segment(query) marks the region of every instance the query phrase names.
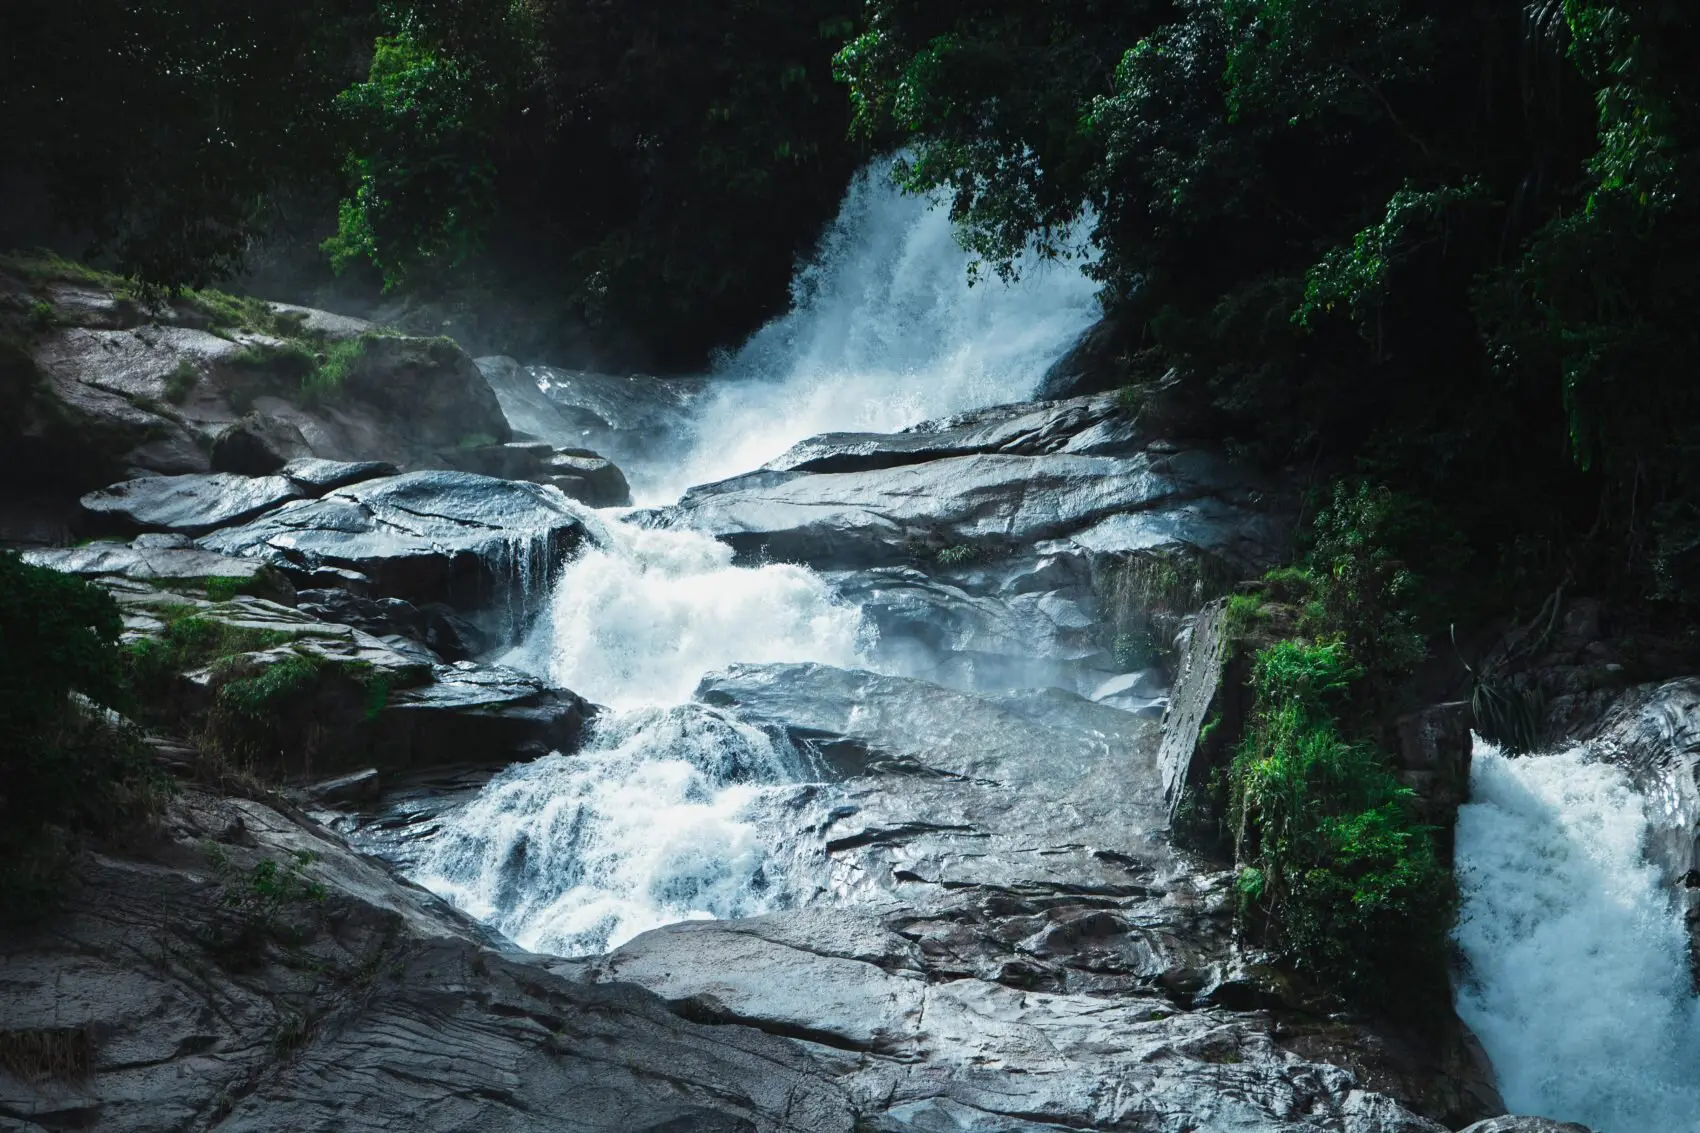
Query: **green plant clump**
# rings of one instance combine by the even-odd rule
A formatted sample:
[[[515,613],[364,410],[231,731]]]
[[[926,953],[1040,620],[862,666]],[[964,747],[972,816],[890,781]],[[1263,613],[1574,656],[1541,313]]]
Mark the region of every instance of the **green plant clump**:
[[[1444,950],[1454,902],[1450,875],[1438,858],[1431,832],[1412,818],[1413,793],[1395,778],[1384,755],[1368,743],[1343,735],[1337,715],[1363,670],[1338,640],[1289,641],[1260,650],[1253,665],[1254,711],[1231,768],[1231,824],[1235,829],[1240,907],[1244,928],[1328,986],[1378,1003],[1392,1000],[1401,980],[1444,977]]]
[[[102,590],[76,578],[24,563],[16,553],[0,550],[0,906],[16,914],[38,911],[54,901],[81,837],[119,838],[146,826],[157,812],[164,793],[137,732],[105,710],[126,702],[118,638],[123,626],[114,600]]]

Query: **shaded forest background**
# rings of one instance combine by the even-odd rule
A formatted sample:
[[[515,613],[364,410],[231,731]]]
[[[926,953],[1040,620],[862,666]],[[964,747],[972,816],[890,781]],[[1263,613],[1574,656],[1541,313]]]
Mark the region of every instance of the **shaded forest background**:
[[[1387,485],[1401,502],[1391,551],[1424,578],[1426,631],[1539,600],[1558,585],[1634,600],[1639,609],[1687,608],[1700,596],[1700,398],[1692,370],[1696,356],[1696,18],[1683,0],[904,0],[688,3],[677,0],[307,0],[291,5],[229,5],[210,0],[95,0],[8,5],[0,17],[2,245],[49,244],[165,287],[223,279],[273,294],[412,304],[463,337],[566,364],[665,371],[696,367],[783,307],[794,262],[814,244],[854,171],[872,154],[906,146],[899,176],[911,190],[945,192],[983,275],[1008,274],[1021,246],[1090,259],[1108,315],[1092,342],[1092,383],[1178,414],[1175,427],[1218,438],[1319,484],[1344,475]]]

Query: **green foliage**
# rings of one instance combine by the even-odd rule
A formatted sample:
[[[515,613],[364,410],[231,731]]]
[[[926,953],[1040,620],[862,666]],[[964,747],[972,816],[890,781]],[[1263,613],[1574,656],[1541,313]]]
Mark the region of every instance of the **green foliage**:
[[[347,163],[352,192],[340,205],[338,232],[324,244],[338,273],[357,260],[366,260],[380,268],[386,291],[422,267],[453,268],[461,265],[478,249],[493,215],[495,167],[491,155],[492,136],[504,106],[503,76],[478,65],[482,60],[458,57],[422,41],[411,31],[377,39],[367,81],[352,86],[338,97],[339,109],[355,125],[360,141]]]
[[[52,902],[79,837],[86,834],[114,836],[151,818],[161,794],[139,737],[103,709],[125,703],[118,639],[122,626],[116,603],[103,591],[79,579],[26,564],[13,552],[0,550],[0,903],[15,912],[31,912]]]
[[[1417,825],[1409,813],[1412,793],[1393,777],[1387,758],[1367,743],[1343,736],[1337,716],[1364,670],[1339,641],[1278,641],[1256,655],[1253,674],[1254,710],[1231,769],[1230,821],[1237,831],[1235,846],[1242,917],[1248,931],[1329,987],[1375,1002],[1391,1002],[1402,981],[1444,979],[1444,945],[1452,908],[1451,878],[1436,856],[1430,831]]]
[[[1104,383],[1136,388],[1169,373],[1248,454],[1333,475],[1357,472],[1444,507],[1478,556],[1469,588],[1483,602],[1571,577],[1593,591],[1700,603],[1700,390],[1688,372],[1700,345],[1700,191],[1700,82],[1687,60],[1700,52],[1700,23],[1689,8],[1661,0],[1587,0],[1443,6],[1387,0],[1194,0],[1116,5],[871,1],[867,28],[839,57],[861,126],[909,145],[904,183],[948,193],[966,244],[1006,271],[1029,241],[1048,248],[1088,224],[1100,254],[1092,269],[1134,352],[1105,360]],[[1413,562],[1440,597],[1458,568],[1419,549]],[[1537,580],[1526,547],[1586,548],[1552,557]]]
[[[940,549],[935,556],[938,563],[945,566],[955,566],[969,564],[981,556],[978,549],[969,545],[952,545]]]
[[[164,392],[167,401],[179,405],[183,403],[200,379],[200,373],[193,363],[185,359],[179,362],[166,379]]]
[[[334,343],[327,347],[322,361],[317,362],[313,372],[302,380],[302,394],[310,405],[332,399],[339,393],[345,382],[357,369],[365,359],[370,342],[378,336],[363,334],[357,337]]]
[[[178,674],[197,670],[244,653],[272,648],[292,640],[288,633],[233,625],[195,612],[194,606],[169,606],[160,610],[167,623],[160,637],[140,639],[124,647],[122,656],[129,683],[144,707],[165,701]]]

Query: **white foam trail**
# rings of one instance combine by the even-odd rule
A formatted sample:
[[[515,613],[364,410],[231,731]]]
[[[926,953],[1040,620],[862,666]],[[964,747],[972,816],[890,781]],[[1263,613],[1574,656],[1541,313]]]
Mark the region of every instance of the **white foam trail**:
[[[1094,284],[1082,274],[1080,262],[1043,262],[1027,256],[1018,282],[1008,285],[991,276],[969,287],[970,255],[961,248],[943,205],[900,193],[890,180],[888,163],[877,163],[857,178],[814,259],[793,281],[793,307],[716,367],[714,391],[691,409],[695,435],[676,464],[638,476],[642,503],[672,503],[689,487],[756,469],[806,437],[832,431],[895,431],[925,420],[1026,399],[1047,370],[1101,315]]]
[[[654,927],[682,920],[756,915],[804,899],[794,879],[822,871],[790,867],[788,858],[811,851],[783,833],[806,825],[799,817],[776,815],[805,803],[808,792],[786,784],[803,776],[795,755],[756,729],[699,705],[624,713],[603,724],[589,750],[570,757],[555,755],[502,772],[435,838],[414,879],[531,950],[574,956],[604,951]]]
[[[650,530],[613,522],[605,527],[602,546],[587,549],[562,570],[545,615],[528,642],[507,660],[599,703],[619,708],[674,705],[687,701],[703,674],[736,663],[815,661],[849,668],[861,664],[863,634],[860,611],[837,600],[820,576],[797,565],[775,564],[752,568],[733,567],[731,547],[689,530]]]
[[[1648,824],[1641,797],[1618,767],[1590,762],[1582,749],[1546,756],[1509,759],[1479,744],[1472,774],[1472,801],[1460,810],[1457,832],[1457,870],[1463,906],[1455,937],[1469,963],[1457,995],[1458,1012],[1480,1037],[1498,1073],[1502,1093],[1511,1111],[1583,1123],[1600,1133],[1693,1133],[1700,1128],[1700,1008],[1690,986],[1684,929],[1642,850]]]

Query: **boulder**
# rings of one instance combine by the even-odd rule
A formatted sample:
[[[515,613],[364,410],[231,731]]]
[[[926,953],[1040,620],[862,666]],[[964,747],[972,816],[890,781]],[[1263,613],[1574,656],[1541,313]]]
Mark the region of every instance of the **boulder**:
[[[146,476],[115,484],[82,497],[81,506],[96,525],[109,529],[164,532],[198,535],[247,521],[308,494],[295,481],[283,476],[252,477],[228,472],[171,476]]]
[[[409,767],[430,767],[465,764],[495,767],[556,751],[570,753],[578,748],[595,709],[570,691],[548,688],[534,678],[511,669],[463,662],[435,667],[433,683],[401,692],[387,708],[408,729]]]
[[[632,500],[630,488],[622,471],[609,460],[588,449],[562,449],[545,442],[532,441],[474,447],[461,450],[455,457],[458,466],[470,471],[506,479],[526,480],[559,488],[568,497],[595,508],[630,505]]]
[[[1591,729],[1590,745],[1599,756],[1624,767],[1646,798],[1650,827],[1646,841],[1646,856],[1688,923],[1690,969],[1700,978],[1700,678],[1689,678],[1640,686],[1620,695],[1610,712]]]
[[[293,481],[310,495],[321,495],[325,492],[370,480],[397,475],[398,471],[394,465],[383,461],[337,461],[315,458],[293,459],[281,468],[281,474]]]
[[[213,471],[255,476],[269,476],[279,472],[291,461],[311,455],[311,448],[299,428],[288,422],[250,413],[217,433],[213,439],[210,459]]]
[[[996,407],[918,425],[894,434],[843,433],[822,435],[804,440],[765,466],[768,470],[833,473],[877,470],[956,456],[996,453],[1008,455],[1038,455],[1063,452],[1090,455],[1131,455],[1143,447],[1136,421],[1114,398],[1098,397],[1055,403],[1029,403]]]
[[[1556,1121],[1546,1118],[1508,1115],[1490,1119],[1471,1125],[1460,1133],[1594,1133],[1590,1129],[1580,1124]]]
[[[300,500],[251,522],[205,535],[199,545],[222,554],[260,559],[304,580],[327,567],[359,572],[375,594],[420,603],[443,601],[459,609],[503,608],[512,614],[508,628],[515,631],[543,598],[555,569],[582,541],[586,531],[577,514],[557,495],[541,486],[457,472],[416,472],[336,489],[318,500]]]

